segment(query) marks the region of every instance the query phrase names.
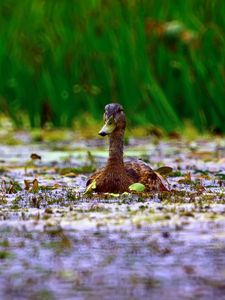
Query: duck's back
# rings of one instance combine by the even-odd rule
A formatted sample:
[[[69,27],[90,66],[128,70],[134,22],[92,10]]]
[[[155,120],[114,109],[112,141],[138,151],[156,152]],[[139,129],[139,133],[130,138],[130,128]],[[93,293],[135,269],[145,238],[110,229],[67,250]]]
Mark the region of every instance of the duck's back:
[[[129,191],[129,186],[133,183],[141,183],[145,185],[145,192],[152,192],[169,191],[169,187],[167,182],[161,175],[156,172],[152,170],[150,166],[144,162],[140,160],[132,160],[124,163],[124,169],[121,170],[120,168],[110,169],[105,167],[97,171],[91,176],[87,182],[87,186],[96,180],[96,192],[118,192],[123,193],[121,192]]]
[[[145,190],[146,192],[157,191],[169,191],[169,187],[167,182],[161,175],[156,172],[152,170],[150,166],[144,162],[140,160],[130,160],[132,161],[125,162],[124,165],[127,173],[132,179],[134,183],[137,182],[141,183],[145,185]]]

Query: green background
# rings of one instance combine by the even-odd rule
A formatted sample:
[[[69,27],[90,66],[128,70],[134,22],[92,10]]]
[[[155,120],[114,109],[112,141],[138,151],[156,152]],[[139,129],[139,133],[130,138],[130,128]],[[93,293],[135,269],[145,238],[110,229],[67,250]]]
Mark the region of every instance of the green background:
[[[104,105],[110,102],[119,102],[124,106],[132,125],[144,125],[153,124],[168,131],[175,130],[182,127],[185,120],[189,120],[200,130],[213,130],[225,132],[225,101],[224,97],[225,77],[225,17],[225,1],[221,0],[126,0],[22,0],[6,0],[0,2],[0,106],[3,113],[9,115],[18,126],[23,126],[24,116],[28,116],[31,126],[42,126],[48,122],[56,126],[71,126],[74,120],[82,119],[82,116],[99,120],[102,116]]]

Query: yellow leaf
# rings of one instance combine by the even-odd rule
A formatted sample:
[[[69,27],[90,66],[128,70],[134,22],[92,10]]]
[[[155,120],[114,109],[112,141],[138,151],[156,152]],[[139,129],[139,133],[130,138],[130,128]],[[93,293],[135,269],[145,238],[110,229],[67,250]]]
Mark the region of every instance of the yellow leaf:
[[[86,189],[84,193],[85,194],[89,194],[94,190],[96,189],[96,181],[95,180],[89,184]]]
[[[108,195],[112,197],[115,197],[116,198],[120,196],[120,194],[110,193],[105,193]]]

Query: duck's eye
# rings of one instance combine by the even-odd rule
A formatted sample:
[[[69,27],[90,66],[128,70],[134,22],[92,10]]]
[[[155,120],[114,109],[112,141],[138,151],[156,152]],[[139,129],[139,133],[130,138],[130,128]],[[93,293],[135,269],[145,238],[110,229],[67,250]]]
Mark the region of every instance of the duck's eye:
[[[114,120],[112,116],[108,119],[107,124],[108,125],[113,125],[114,124]]]

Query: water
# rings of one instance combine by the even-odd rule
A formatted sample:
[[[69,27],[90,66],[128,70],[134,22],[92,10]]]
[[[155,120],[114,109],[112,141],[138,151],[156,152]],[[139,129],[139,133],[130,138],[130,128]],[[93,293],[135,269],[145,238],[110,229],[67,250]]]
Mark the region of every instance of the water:
[[[132,139],[126,150],[126,157],[140,157],[149,161],[155,169],[163,165],[173,166],[174,172],[167,178],[173,192],[169,194],[135,195],[116,196],[112,195],[98,196],[83,196],[88,173],[74,172],[73,168],[78,168],[104,165],[107,155],[101,140],[86,141],[82,139],[75,142],[65,142],[26,144],[22,140],[18,146],[0,145],[1,160],[0,219],[0,299],[225,299],[225,199],[224,182],[225,166],[224,161],[225,155],[224,140],[198,140],[191,143],[184,141],[165,141],[154,145],[148,141]],[[42,160],[30,161],[30,153],[37,153],[42,156]],[[38,188],[34,191],[32,181],[38,179]],[[25,190],[24,180],[28,180],[30,184],[29,189]],[[87,154],[87,149],[91,151],[93,157]],[[68,167],[65,174],[61,171]]]

